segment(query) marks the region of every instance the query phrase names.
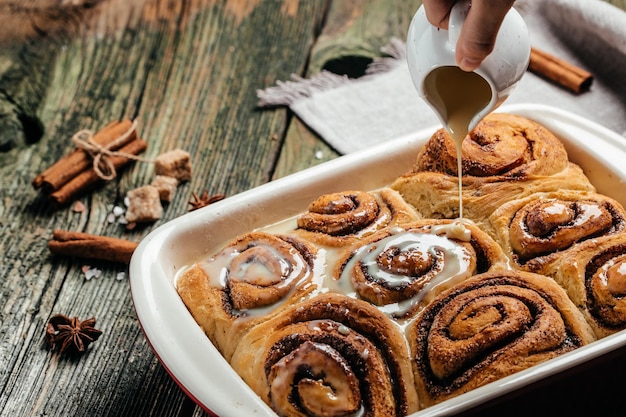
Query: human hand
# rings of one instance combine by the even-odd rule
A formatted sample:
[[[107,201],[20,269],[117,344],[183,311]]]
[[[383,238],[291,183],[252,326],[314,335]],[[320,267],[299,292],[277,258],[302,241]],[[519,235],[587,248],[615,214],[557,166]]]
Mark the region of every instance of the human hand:
[[[460,68],[466,71],[471,71],[479,67],[482,62],[493,50],[497,34],[503,20],[509,9],[513,6],[514,0],[473,0],[470,10],[462,27],[458,42],[456,46],[456,61]],[[457,0],[423,0],[423,5],[428,19],[431,24],[442,29],[447,29],[450,10]]]

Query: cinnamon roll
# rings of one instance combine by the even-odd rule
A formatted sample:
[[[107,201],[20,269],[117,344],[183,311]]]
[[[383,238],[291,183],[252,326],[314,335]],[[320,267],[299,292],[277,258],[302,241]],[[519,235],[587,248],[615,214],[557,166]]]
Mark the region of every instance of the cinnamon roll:
[[[277,312],[281,307],[302,297],[316,289],[318,285],[314,272],[317,260],[317,249],[305,242],[293,237],[271,234],[263,232],[251,232],[236,239],[209,259],[195,264],[178,278],[176,286],[178,292],[189,311],[224,357],[228,359],[238,341],[241,334],[256,323],[266,319]]]
[[[559,192],[533,195],[507,203],[494,212],[489,219],[490,229],[516,268],[543,273],[549,269],[549,265],[561,256],[592,239],[597,239],[622,232],[626,227],[626,212],[619,202],[601,194],[570,191]]]
[[[553,264],[549,273],[567,292],[571,299],[581,310],[599,338],[604,337],[626,328],[626,234],[622,233],[600,240],[593,240],[572,250]]]
[[[550,278],[529,272],[505,270],[477,275],[440,294],[423,312],[421,316],[406,331],[412,354],[417,388],[421,406],[429,406],[530,367],[594,341],[595,337],[591,328],[560,286]]]
[[[231,365],[260,397],[281,416],[404,416],[417,410],[417,401],[406,341],[399,329],[383,314],[368,303],[335,293],[324,293],[295,305],[268,321],[258,325],[243,337],[232,357]]]
[[[406,318],[417,313],[419,306],[428,303],[436,294],[470,276],[487,271],[495,267],[506,267],[506,257],[501,249],[492,238],[471,223],[457,225],[451,220],[422,219],[415,222],[384,229],[345,250],[338,262],[333,275],[338,285],[344,292],[355,293],[358,297],[378,306],[387,313],[396,318]],[[466,234],[454,235],[454,227],[460,227]]]
[[[569,161],[567,153],[561,141],[544,127],[523,117],[507,114],[496,113],[486,116],[462,142],[462,192],[464,216],[478,223],[484,220],[497,208],[511,199],[525,196],[537,192],[545,192],[566,189],[596,191],[580,167]],[[439,129],[420,151],[413,169],[393,182],[391,188],[396,190],[426,218],[459,218],[459,198],[457,156],[455,144],[445,129]]]
[[[311,203],[307,211],[298,216],[296,233],[304,238],[321,245],[336,247],[348,245],[376,231],[388,226],[415,220],[419,217],[412,206],[406,203],[396,191],[387,188],[371,192],[357,191],[347,191],[323,195]]]

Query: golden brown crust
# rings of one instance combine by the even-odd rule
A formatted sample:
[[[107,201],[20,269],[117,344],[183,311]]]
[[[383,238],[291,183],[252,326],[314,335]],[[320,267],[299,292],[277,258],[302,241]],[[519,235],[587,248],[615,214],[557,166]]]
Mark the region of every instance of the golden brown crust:
[[[429,406],[530,367],[594,341],[595,335],[581,314],[561,287],[548,277],[521,271],[496,271],[475,276],[441,294],[424,311],[418,320],[408,330],[408,338],[412,354],[418,393],[422,407]]]
[[[200,326],[214,344],[219,348],[220,344],[217,339],[216,330],[218,323],[226,318],[230,322],[230,317],[225,314],[214,314],[222,310],[214,307],[221,304],[221,300],[214,296],[214,292],[209,283],[209,279],[205,273],[196,265],[194,265],[182,274],[177,281],[176,286],[179,295],[195,320]]]
[[[550,264],[568,252],[582,245],[595,245],[596,240],[622,232],[626,229],[626,210],[616,201],[602,194],[571,191],[536,194],[509,202],[496,210],[488,220],[489,228],[493,233],[495,239],[512,261],[512,265],[516,268],[535,272],[544,273],[550,268]]]
[[[313,272],[317,251],[310,245],[292,237],[284,237],[261,232],[251,232],[236,239],[210,259],[194,265],[180,276],[176,284],[177,290],[191,314],[225,358],[229,358],[239,340],[241,334],[258,323],[277,313],[281,309],[313,291],[317,286]]]
[[[542,126],[528,119],[515,115],[499,113],[492,113],[483,119],[469,134],[462,143],[462,164],[463,174],[469,177],[482,178],[489,181],[520,180],[534,176],[554,175],[568,167],[568,156],[562,143],[550,132]],[[439,129],[420,151],[413,172],[439,172],[454,176],[458,175],[456,145],[445,129]]]
[[[298,227],[297,234],[306,239],[324,246],[337,247],[349,245],[383,228],[390,226],[415,220],[419,218],[413,207],[405,202],[397,192],[390,189],[385,188],[372,192],[356,191],[352,190],[323,195],[311,203],[307,211],[299,216],[297,220]]]
[[[317,408],[327,406],[328,415],[349,415],[362,409],[366,416],[404,416],[418,409],[407,345],[402,333],[387,317],[368,303],[339,294],[326,293],[307,300],[284,311],[270,320],[258,326],[243,337],[232,358],[231,365],[252,388],[259,395],[281,415],[322,415]],[[338,411],[333,414],[329,410]]]
[[[604,337],[626,328],[626,234],[620,233],[576,248],[570,251],[553,264],[548,272],[566,291],[574,303],[579,307],[594,330],[598,338]]]
[[[518,198],[537,192],[546,192],[564,189],[596,191],[578,165],[570,163],[563,144],[550,132],[536,123],[522,117],[506,114],[490,114],[465,139],[462,146],[463,186],[463,202],[464,216],[473,220],[479,225],[497,208],[511,199]],[[456,151],[454,143],[445,130],[438,130],[422,149],[412,170],[394,181],[390,187],[396,190],[426,218],[455,218],[459,216],[459,198]]]

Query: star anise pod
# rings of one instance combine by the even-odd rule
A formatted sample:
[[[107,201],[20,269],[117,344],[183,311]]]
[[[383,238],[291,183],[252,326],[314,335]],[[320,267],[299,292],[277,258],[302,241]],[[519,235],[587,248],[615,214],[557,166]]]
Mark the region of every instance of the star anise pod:
[[[189,202],[190,206],[189,211],[193,211],[209,205],[213,203],[221,200],[225,198],[224,194],[209,195],[207,190],[204,190],[201,195],[199,195],[192,191],[192,195],[193,199]]]
[[[51,350],[56,351],[72,353],[84,353],[89,344],[97,340],[103,332],[95,328],[96,319],[92,318],[81,321],[76,317],[73,318],[60,314],[51,317],[48,322],[46,328],[46,339]]]

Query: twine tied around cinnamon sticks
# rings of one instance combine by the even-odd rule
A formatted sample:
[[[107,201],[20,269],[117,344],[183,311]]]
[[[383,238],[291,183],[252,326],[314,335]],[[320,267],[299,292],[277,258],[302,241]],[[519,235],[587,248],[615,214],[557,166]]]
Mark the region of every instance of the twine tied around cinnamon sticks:
[[[117,172],[129,163],[136,160],[150,161],[137,156],[147,150],[147,142],[138,137],[136,123],[126,119],[110,123],[95,134],[84,130],[78,132],[71,138],[77,147],[41,173],[33,180],[32,184],[35,189],[39,189],[58,205],[64,205],[74,200],[78,195],[102,181],[114,178]]]
[[[71,138],[76,147],[85,151],[91,156],[93,163],[93,169],[100,178],[106,181],[114,179],[117,175],[116,167],[109,157],[118,156],[137,161],[148,162],[152,161],[134,154],[110,149],[119,149],[136,129],[137,122],[133,121],[131,127],[119,137],[106,145],[101,145],[94,140],[94,135],[92,131],[88,129],[84,129],[77,132]]]

